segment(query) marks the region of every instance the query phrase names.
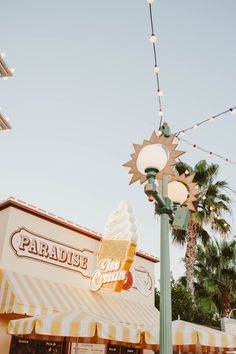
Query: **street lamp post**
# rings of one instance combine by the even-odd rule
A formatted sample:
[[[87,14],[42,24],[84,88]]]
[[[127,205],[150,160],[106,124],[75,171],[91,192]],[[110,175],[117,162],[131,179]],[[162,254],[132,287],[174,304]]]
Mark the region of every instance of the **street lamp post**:
[[[195,189],[196,185],[193,181],[194,174],[189,176],[179,175],[173,168],[177,162],[174,160],[185,152],[176,150],[177,144],[174,143],[175,135],[171,135],[168,125],[165,123],[162,129],[162,135],[160,136],[153,132],[149,141],[145,139],[142,145],[134,144],[135,153],[131,155],[132,159],[123,165],[129,167],[130,171],[133,175],[130,184],[139,180],[141,184],[147,181],[145,185],[144,190],[150,202],[154,202],[155,207],[155,211],[160,217],[161,221],[160,244],[160,341],[160,354],[172,354],[172,324],[170,266],[169,243],[169,230],[170,226],[181,229],[186,229],[189,215],[189,210],[194,210],[193,201],[197,200],[195,195],[201,191]],[[157,180],[159,185],[156,184]]]
[[[161,222],[160,243],[160,354],[172,354],[172,322],[171,299],[170,272],[169,238],[169,220],[173,222],[173,212],[171,206],[171,202],[168,196],[168,176],[164,174],[162,181],[162,197],[157,193],[154,175],[158,172],[153,168],[147,168],[146,170],[148,183],[145,186],[145,193],[147,194],[149,201],[155,201],[155,212],[160,215]]]

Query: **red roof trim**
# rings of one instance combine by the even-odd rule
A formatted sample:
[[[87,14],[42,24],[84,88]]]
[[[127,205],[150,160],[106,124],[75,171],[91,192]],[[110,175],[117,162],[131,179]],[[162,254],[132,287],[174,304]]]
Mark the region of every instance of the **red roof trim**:
[[[100,241],[102,237],[102,235],[91,230],[84,228],[83,227],[73,223],[65,220],[65,219],[58,217],[56,217],[56,215],[47,212],[41,209],[33,207],[34,206],[30,207],[29,204],[15,200],[15,199],[10,198],[0,203],[0,210],[2,210],[8,207],[12,206],[18,209],[23,210],[29,213],[37,216],[43,219],[60,225],[68,229],[75,231],[92,238],[97,240]],[[156,263],[160,262],[158,258],[151,255],[145,253],[141,251],[137,251],[137,255],[141,257]]]

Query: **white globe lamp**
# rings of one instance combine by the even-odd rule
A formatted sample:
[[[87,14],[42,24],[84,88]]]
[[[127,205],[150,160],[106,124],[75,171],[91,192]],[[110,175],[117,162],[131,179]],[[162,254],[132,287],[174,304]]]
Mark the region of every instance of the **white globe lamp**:
[[[145,169],[152,168],[157,170],[160,171],[165,167],[167,163],[169,158],[167,149],[164,145],[160,144],[149,144],[151,145],[144,146],[139,153],[136,163],[137,168],[140,173],[145,173]]]
[[[184,183],[182,183],[178,181],[173,181],[169,183],[168,184],[168,197],[172,202],[177,203],[182,205],[187,199],[188,197],[188,190]]]

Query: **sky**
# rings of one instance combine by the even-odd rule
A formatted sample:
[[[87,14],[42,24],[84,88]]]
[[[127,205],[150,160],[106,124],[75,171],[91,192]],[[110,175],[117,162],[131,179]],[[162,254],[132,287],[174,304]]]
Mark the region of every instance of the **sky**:
[[[136,184],[129,186],[130,176],[122,164],[129,160],[133,143],[142,143],[159,125],[155,77],[153,71],[153,54],[150,42],[150,25],[147,0],[94,1],[60,0],[7,0],[1,6],[2,14],[0,24],[0,50],[6,53],[7,66],[16,68],[14,77],[6,81],[0,80],[0,104],[3,114],[9,117],[13,131],[0,133],[1,168],[0,179],[1,183],[0,200],[13,196],[89,228],[102,233],[108,216],[118,205],[120,201],[128,201],[134,208],[139,230],[138,248],[159,257],[159,220],[154,215],[153,205],[147,202],[142,186]],[[174,133],[236,105],[236,50],[235,46],[236,24],[235,20],[236,0],[200,0],[196,1],[182,0],[155,0],[152,6],[155,32],[157,36],[157,48],[164,115]],[[228,114],[212,124],[208,123],[188,133],[185,138],[195,144],[235,161],[235,139],[236,115]],[[184,249],[171,244],[171,269],[175,279],[184,273],[183,261]],[[232,188],[236,188],[235,176],[236,166],[232,164],[225,166],[222,160],[213,157],[212,161],[220,164],[220,178],[228,181]],[[191,150],[188,145],[181,143],[180,148],[188,152],[181,159],[193,165],[202,159],[208,159],[207,153]],[[230,220],[234,234],[236,227],[233,216]]]

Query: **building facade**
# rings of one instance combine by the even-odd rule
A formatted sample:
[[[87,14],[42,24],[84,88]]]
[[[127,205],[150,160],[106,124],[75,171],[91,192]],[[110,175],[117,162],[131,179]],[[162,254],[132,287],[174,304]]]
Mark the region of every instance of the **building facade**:
[[[118,323],[122,325],[151,326],[157,319],[158,313],[154,306],[154,267],[158,259],[137,250],[131,273],[124,289],[119,294],[102,288],[99,292],[92,292],[90,288],[91,279],[97,267],[97,255],[101,239],[101,235],[50,213],[12,198],[0,203],[0,354],[17,354],[22,353],[43,354],[48,352],[68,354],[73,353],[106,353],[132,353],[136,350],[124,342],[120,346],[115,342],[109,341],[103,342],[95,339],[85,341],[80,338],[74,338],[62,336],[38,336],[34,329],[27,335],[17,336],[9,334],[9,322],[18,319],[41,317],[81,309],[95,318],[102,318],[109,323]]]

